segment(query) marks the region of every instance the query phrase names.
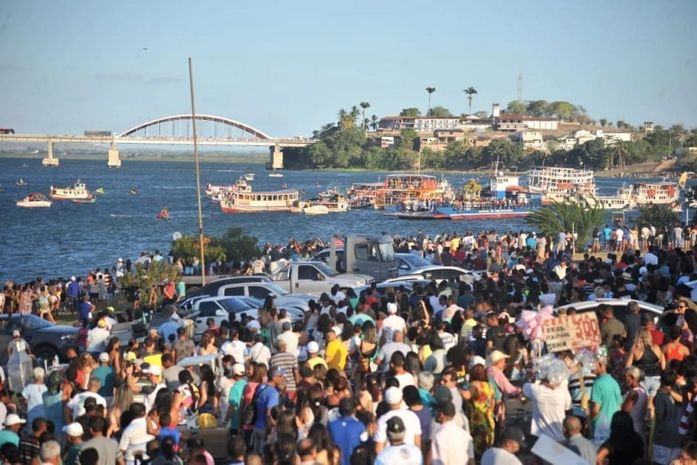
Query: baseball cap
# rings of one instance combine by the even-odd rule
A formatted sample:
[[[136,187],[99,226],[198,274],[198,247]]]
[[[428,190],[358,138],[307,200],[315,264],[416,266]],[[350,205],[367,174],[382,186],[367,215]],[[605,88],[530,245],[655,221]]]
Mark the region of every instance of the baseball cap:
[[[146,368],[142,370],[142,373],[149,374],[157,376],[161,376],[162,371],[159,365],[151,365]]]
[[[71,283],[72,282],[76,281],[76,277],[75,276],[71,276],[70,279]]]
[[[438,386],[434,391],[433,395],[435,399],[438,403],[452,402],[453,398],[452,394],[449,388],[445,386]]]
[[[108,362],[109,360],[109,354],[105,352],[101,352],[99,356],[99,361],[102,362]]]
[[[392,416],[387,422],[387,433],[394,436],[403,435],[406,429],[403,420],[397,416]]]
[[[498,350],[494,350],[489,356],[489,361],[490,365],[492,365],[504,359],[510,358],[509,356],[502,352]]]
[[[8,414],[5,421],[5,425],[7,426],[11,426],[17,424],[23,424],[27,421],[21,418],[16,414]]]
[[[397,304],[392,302],[388,302],[386,307],[389,314],[396,314],[397,312]]]
[[[115,312],[115,308],[112,306],[107,306],[106,309],[109,312]]]
[[[519,427],[514,426],[510,426],[506,428],[502,435],[502,440],[510,440],[514,441],[519,444],[522,449],[527,447],[525,440],[525,436],[523,432]]]
[[[452,402],[448,401],[449,402],[442,402],[437,405],[437,410],[447,417],[454,417],[456,412],[454,405]]]
[[[318,343],[314,341],[310,341],[307,345],[307,351],[310,353],[318,353],[319,351],[319,347]]]
[[[260,323],[256,320],[252,320],[248,322],[245,327],[249,330],[251,331],[253,330],[257,330],[257,331],[261,329]]]
[[[245,371],[245,367],[243,364],[239,363],[235,363],[232,368],[233,374],[237,376],[239,376],[244,375]]]
[[[84,432],[82,425],[78,422],[73,422],[68,425],[63,427],[63,432],[65,432],[68,436],[77,437],[81,436],[85,433]]]
[[[391,387],[385,390],[384,398],[386,403],[390,405],[393,405],[401,403],[403,397],[401,388],[395,387]]]

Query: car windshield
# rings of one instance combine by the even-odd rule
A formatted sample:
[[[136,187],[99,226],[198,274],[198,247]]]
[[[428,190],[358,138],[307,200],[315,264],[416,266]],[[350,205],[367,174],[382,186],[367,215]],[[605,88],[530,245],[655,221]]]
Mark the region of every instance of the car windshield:
[[[382,262],[386,263],[391,262],[395,260],[393,244],[391,243],[380,243],[379,246],[380,254]]]
[[[264,301],[260,299],[254,297],[248,296],[244,296],[246,297],[240,297],[241,301],[242,300],[253,307],[259,307],[263,306]]]
[[[432,264],[420,256],[413,254],[401,255],[400,258],[407,262],[413,268],[418,268],[428,266]]]
[[[40,329],[52,326],[54,326],[46,320],[45,320],[34,315],[24,315],[23,318],[23,326],[28,330],[33,330]]]
[[[230,298],[226,299],[223,299],[217,302],[226,310],[231,313],[237,313],[245,311],[252,309],[250,305],[238,299],[234,298]]]
[[[321,271],[321,272],[328,276],[336,276],[338,273],[332,270],[332,269],[322,262],[319,262],[314,265]]]
[[[267,283],[266,282],[264,287],[265,287],[271,291],[273,293],[280,296],[284,296],[289,294],[290,293],[286,290],[274,284]]]

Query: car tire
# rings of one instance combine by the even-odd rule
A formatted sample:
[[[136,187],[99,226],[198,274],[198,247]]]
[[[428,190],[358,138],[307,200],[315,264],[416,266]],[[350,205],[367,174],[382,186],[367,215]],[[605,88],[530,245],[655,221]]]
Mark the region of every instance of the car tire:
[[[32,350],[34,355],[37,359],[41,359],[45,361],[50,364],[55,357],[59,353],[54,347],[47,345],[41,345]]]

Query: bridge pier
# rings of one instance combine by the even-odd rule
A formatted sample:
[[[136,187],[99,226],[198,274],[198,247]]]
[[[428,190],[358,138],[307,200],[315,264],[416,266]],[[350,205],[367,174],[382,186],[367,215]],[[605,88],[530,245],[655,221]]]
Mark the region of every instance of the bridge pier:
[[[54,158],[53,153],[53,142],[49,140],[47,144],[47,157],[42,160],[42,165],[49,167],[59,167],[59,158]]]
[[[119,152],[118,148],[114,142],[112,141],[108,150],[108,157],[107,166],[110,168],[121,168],[121,161],[119,156]]]
[[[270,147],[270,161],[266,168],[273,170],[283,170],[284,166],[283,152],[280,146],[276,145]]]

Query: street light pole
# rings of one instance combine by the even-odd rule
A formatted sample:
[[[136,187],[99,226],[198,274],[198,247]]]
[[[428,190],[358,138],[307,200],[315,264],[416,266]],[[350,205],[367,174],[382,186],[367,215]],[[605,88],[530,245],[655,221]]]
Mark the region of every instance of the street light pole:
[[[199,245],[200,249],[201,277],[201,286],[205,285],[205,265],[204,242],[204,236],[202,214],[201,189],[200,184],[200,173],[196,125],[194,87],[193,81],[192,60],[190,56],[188,59],[189,74],[191,105],[192,133],[196,180],[196,194],[198,210]]]

